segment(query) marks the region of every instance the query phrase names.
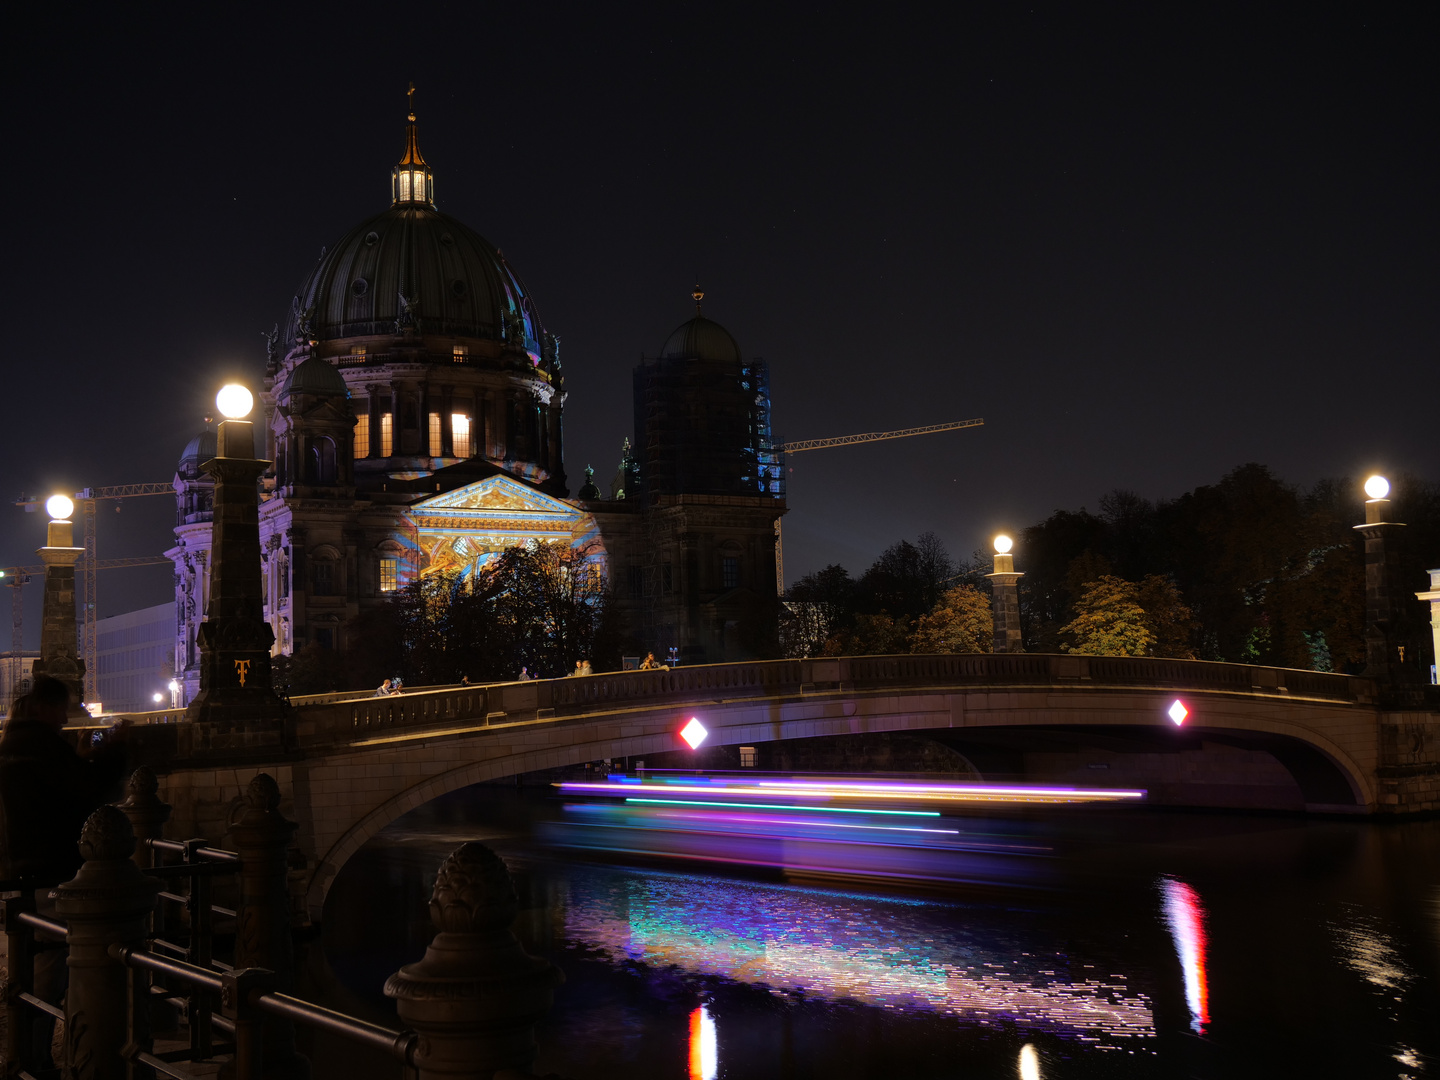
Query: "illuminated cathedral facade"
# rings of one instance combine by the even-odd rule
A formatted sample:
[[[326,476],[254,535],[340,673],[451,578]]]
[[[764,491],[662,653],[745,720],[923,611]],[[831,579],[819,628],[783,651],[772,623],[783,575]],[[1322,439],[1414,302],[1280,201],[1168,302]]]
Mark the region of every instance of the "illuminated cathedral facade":
[[[602,494],[591,478],[570,498],[563,457],[562,418],[567,397],[558,337],[545,329],[532,295],[501,252],[469,227],[435,208],[435,176],[419,151],[414,113],[410,114],[403,157],[391,171],[390,207],[352,228],[328,249],[294,297],[283,329],[269,335],[261,393],[266,460],[259,513],[266,609],[279,655],[311,644],[344,650],[351,620],[421,576],[443,572],[473,575],[508,546],[557,542],[582,550],[604,573],[634,649],[698,662],[740,659],[762,654],[776,615],[776,524],[785,511],[782,468],[770,434],[768,373],[762,361],[745,359],[731,334],[697,310],[634,375],[635,422],[610,491]],[[215,454],[215,434],[207,430],[190,441],[177,465],[175,547],[177,674],[188,702],[199,689],[199,657],[193,642],[207,606],[213,483],[200,467]]]

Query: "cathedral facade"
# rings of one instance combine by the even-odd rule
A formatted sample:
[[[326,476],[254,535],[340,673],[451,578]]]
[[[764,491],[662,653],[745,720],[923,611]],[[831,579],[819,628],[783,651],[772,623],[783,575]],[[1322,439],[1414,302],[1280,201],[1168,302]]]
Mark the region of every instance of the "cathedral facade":
[[[435,208],[433,172],[420,153],[412,112],[402,159],[391,171],[389,208],[357,225],[327,249],[292,301],[284,328],[269,335],[256,424],[268,462],[259,511],[266,608],[278,656],[310,644],[343,650],[351,621],[368,606],[386,603],[408,583],[430,573],[476,574],[505,547],[560,542],[582,550],[602,569],[634,647],[696,663],[764,655],[776,618],[776,524],[785,510],[782,470],[770,433],[768,375],[763,361],[745,359],[729,333],[697,310],[635,374],[635,428],[609,492],[603,495],[590,476],[572,499],[564,466],[562,418],[567,398],[558,337],[546,329],[530,292],[500,251],[469,227]],[[186,446],[176,471],[177,523],[171,557],[176,569],[176,668],[188,702],[198,690],[200,664],[194,636],[207,608],[213,487],[201,467],[216,451],[214,431],[205,431]]]

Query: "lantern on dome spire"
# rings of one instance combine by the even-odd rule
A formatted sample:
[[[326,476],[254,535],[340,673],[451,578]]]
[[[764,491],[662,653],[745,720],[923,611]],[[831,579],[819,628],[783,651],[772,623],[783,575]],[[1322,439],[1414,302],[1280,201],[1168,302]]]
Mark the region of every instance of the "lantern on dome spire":
[[[408,115],[406,146],[402,159],[392,170],[392,205],[419,204],[434,209],[433,175],[418,148],[416,117],[413,106],[414,84],[410,83],[407,93]]]

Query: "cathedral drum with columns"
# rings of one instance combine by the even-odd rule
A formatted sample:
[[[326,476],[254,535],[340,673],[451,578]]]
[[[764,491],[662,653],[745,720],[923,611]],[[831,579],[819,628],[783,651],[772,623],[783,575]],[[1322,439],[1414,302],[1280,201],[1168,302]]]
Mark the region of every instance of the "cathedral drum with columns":
[[[435,176],[420,152],[412,111],[401,161],[390,172],[390,208],[357,225],[328,248],[293,299],[284,330],[269,335],[263,385],[265,474],[259,511],[266,611],[278,656],[310,644],[342,650],[351,619],[421,576],[442,571],[471,575],[508,546],[537,542],[582,547],[603,570],[635,650],[677,653],[692,663],[767,655],[775,624],[775,524],[784,511],[782,467],[770,433],[768,374],[764,361],[745,360],[730,334],[700,313],[675,331],[657,356],[635,369],[635,443],[627,441],[607,499],[590,478],[571,500],[563,462],[562,414],[566,399],[558,338],[546,330],[529,291],[500,251],[463,223],[435,209]],[[199,688],[199,657],[193,642],[207,605],[214,487],[201,466],[215,454],[215,432],[206,430],[187,445],[176,469],[177,543],[167,554],[176,566],[177,672],[188,702]]]

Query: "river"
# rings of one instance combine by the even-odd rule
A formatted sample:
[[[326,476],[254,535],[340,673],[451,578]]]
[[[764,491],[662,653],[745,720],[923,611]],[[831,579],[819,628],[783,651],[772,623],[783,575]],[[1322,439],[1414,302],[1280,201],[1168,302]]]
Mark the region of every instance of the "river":
[[[572,1078],[705,1080],[766,1078],[1407,1077],[1440,1075],[1440,821],[1375,822],[1065,805],[972,810],[938,819],[943,843],[790,841],[743,859],[691,824],[595,821],[595,810],[544,789],[473,788],[418,810],[379,834],[343,868],[332,890],[302,988],[332,1004],[394,1025],[394,1011],[379,991],[387,974],[422,955],[431,934],[425,905],[438,862],[462,841],[482,840],[510,864],[523,905],[516,929],[529,950],[557,963],[566,977],[539,1032],[537,1071]],[[310,1051],[361,1078],[399,1072],[324,1043]]]

